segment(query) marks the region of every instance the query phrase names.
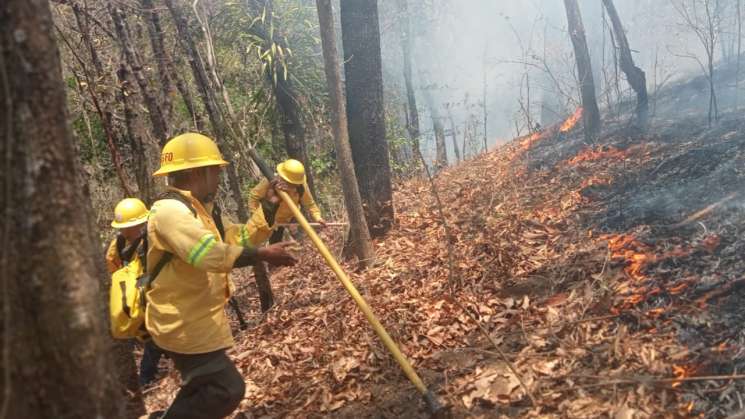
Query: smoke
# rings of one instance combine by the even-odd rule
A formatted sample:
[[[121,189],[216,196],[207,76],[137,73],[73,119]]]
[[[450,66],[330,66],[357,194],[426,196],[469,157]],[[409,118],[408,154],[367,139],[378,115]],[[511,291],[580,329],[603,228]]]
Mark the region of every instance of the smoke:
[[[532,0],[517,2],[485,0],[433,0],[409,1],[408,6],[411,25],[413,73],[422,134],[422,150],[429,160],[434,154],[433,115],[442,121],[449,135],[453,125],[458,143],[462,145],[464,135],[470,136],[471,144],[467,144],[469,156],[479,152],[483,146],[485,112],[488,148],[519,135],[524,135],[537,124],[543,126],[567,118],[579,105],[573,51],[566,27],[566,16],[562,0]],[[677,79],[702,73],[697,59],[704,60],[704,52],[691,28],[685,25],[670,1],[687,2],[683,0],[614,0],[625,29],[636,63],[646,72],[649,94]],[[615,62],[614,44],[601,1],[579,1],[591,55],[598,100],[602,108],[609,110],[629,94],[629,88]],[[401,36],[403,20],[396,0],[380,0],[381,43],[387,100],[393,97],[401,103],[402,122],[405,97]],[[452,143],[448,134],[448,157],[452,163],[455,157]]]

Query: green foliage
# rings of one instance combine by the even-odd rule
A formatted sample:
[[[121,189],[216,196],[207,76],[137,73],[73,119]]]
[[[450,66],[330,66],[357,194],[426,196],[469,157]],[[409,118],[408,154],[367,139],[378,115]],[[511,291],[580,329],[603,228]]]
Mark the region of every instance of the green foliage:
[[[85,163],[90,163],[94,161],[96,156],[107,155],[108,153],[106,142],[106,136],[100,120],[96,115],[89,115],[90,121],[90,134],[84,116],[81,114],[72,120],[72,126],[77,138],[81,139],[79,146],[81,161]]]
[[[312,171],[316,176],[318,178],[324,178],[333,176],[337,170],[335,153],[331,152],[320,154],[315,154],[309,157]]]
[[[65,78],[65,83],[68,89],[72,89],[74,90],[77,86],[77,82],[74,76],[69,76]]]

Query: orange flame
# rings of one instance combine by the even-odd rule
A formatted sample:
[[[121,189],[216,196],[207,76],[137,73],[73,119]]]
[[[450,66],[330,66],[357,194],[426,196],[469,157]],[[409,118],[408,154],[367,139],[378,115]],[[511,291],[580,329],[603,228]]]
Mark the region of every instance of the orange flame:
[[[544,130],[535,132],[529,135],[517,138],[518,146],[516,156],[528,150],[537,142],[557,134],[557,124],[556,124]],[[558,127],[558,131],[562,132],[566,132],[572,129],[578,122],[582,115],[582,109],[581,107],[576,110],[574,114],[567,119]]]
[[[636,236],[629,234],[622,234],[618,235],[606,235],[600,236],[601,240],[607,240],[612,259],[618,259],[627,261],[628,265],[624,268],[624,272],[631,278],[640,281],[646,278],[642,272],[647,264],[656,261],[656,257],[648,246],[636,240]],[[635,301],[631,304],[634,304],[639,301]]]
[[[579,107],[574,114],[564,121],[560,128],[560,132],[567,132],[571,130],[578,122],[582,116],[583,112],[583,108]]]
[[[599,147],[593,150],[588,148],[566,162],[570,165],[576,165],[582,162],[590,161],[594,161],[602,159],[613,159],[622,160],[627,157],[629,154],[628,150],[621,150],[612,146],[610,147]]]
[[[693,249],[680,246],[676,246],[670,250],[655,254],[649,245],[639,242],[633,234],[613,234],[611,235],[604,235],[599,238],[602,240],[607,240],[612,259],[621,260],[625,260],[627,264],[623,271],[632,279],[640,280],[647,279],[642,271],[647,265],[667,259],[672,258],[680,258],[692,255]],[[682,291],[687,285],[681,284],[676,287],[678,292]]]
[[[674,378],[681,379],[694,376],[700,371],[701,365],[674,365],[672,366]],[[682,383],[682,381],[676,381],[671,384],[673,388],[680,386]]]
[[[526,151],[532,147],[535,143],[542,139],[542,133],[541,131],[537,131],[521,141],[520,144],[520,150],[522,151]]]

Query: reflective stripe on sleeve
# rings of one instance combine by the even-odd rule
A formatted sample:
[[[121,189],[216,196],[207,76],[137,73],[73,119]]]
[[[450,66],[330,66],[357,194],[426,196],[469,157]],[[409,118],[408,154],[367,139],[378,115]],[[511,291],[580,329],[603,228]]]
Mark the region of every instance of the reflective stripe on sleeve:
[[[194,266],[198,265],[198,264],[207,253],[216,243],[215,236],[212,234],[205,234],[190,251],[187,257],[187,262]]]

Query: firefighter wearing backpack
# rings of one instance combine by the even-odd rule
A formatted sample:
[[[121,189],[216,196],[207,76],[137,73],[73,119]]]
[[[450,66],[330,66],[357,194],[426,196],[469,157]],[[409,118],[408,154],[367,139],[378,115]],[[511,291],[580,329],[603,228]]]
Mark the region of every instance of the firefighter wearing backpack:
[[[136,198],[125,198],[116,205],[114,212],[114,218],[110,225],[117,230],[117,237],[111,242],[106,255],[106,260],[109,273],[113,275],[118,270],[136,259],[139,259],[141,253],[145,253],[146,241],[145,236],[149,211],[144,203]],[[139,379],[140,385],[144,387],[154,382],[158,371],[158,363],[163,354],[149,339],[145,339],[143,346],[143,354],[140,362]]]
[[[248,201],[248,207],[251,213],[250,219],[242,232],[252,245],[260,245],[268,239],[270,244],[281,241],[284,229],[275,225],[289,222],[294,218],[288,206],[281,200],[276,190],[286,191],[296,205],[302,204],[314,220],[324,226],[325,222],[322,217],[321,213],[312,196],[307,185],[304,166],[299,160],[289,159],[277,165],[277,177],[271,181],[264,179],[249,192]],[[256,264],[254,268],[254,274],[259,294],[262,312],[268,311],[273,305],[273,295],[267,269],[261,264]]]
[[[258,248],[248,245],[244,247],[224,241],[219,232],[212,214],[221,169],[228,164],[222,157],[215,143],[208,137],[195,133],[186,133],[173,138],[162,148],[160,169],[153,176],[168,176],[169,195],[153,203],[148,222],[148,271],[153,270],[165,258],[158,275],[152,278],[147,292],[146,327],[156,344],[169,355],[182,376],[182,386],[168,410],[151,414],[150,418],[197,418],[201,419],[222,418],[234,411],[244,397],[245,381],[225,351],[234,344],[225,308],[233,288],[228,273],[233,269],[264,261],[274,265],[294,265],[297,261],[284,248],[285,242]],[[227,226],[226,239],[238,235],[230,232],[235,226]]]
[[[149,213],[144,203],[140,200],[136,198],[125,198],[116,205],[114,212],[114,219],[110,225],[117,230],[117,236],[109,245],[106,255],[106,261],[109,272],[111,274],[123,267],[127,263],[137,256],[137,250],[141,243],[143,235],[146,231],[147,218]]]

